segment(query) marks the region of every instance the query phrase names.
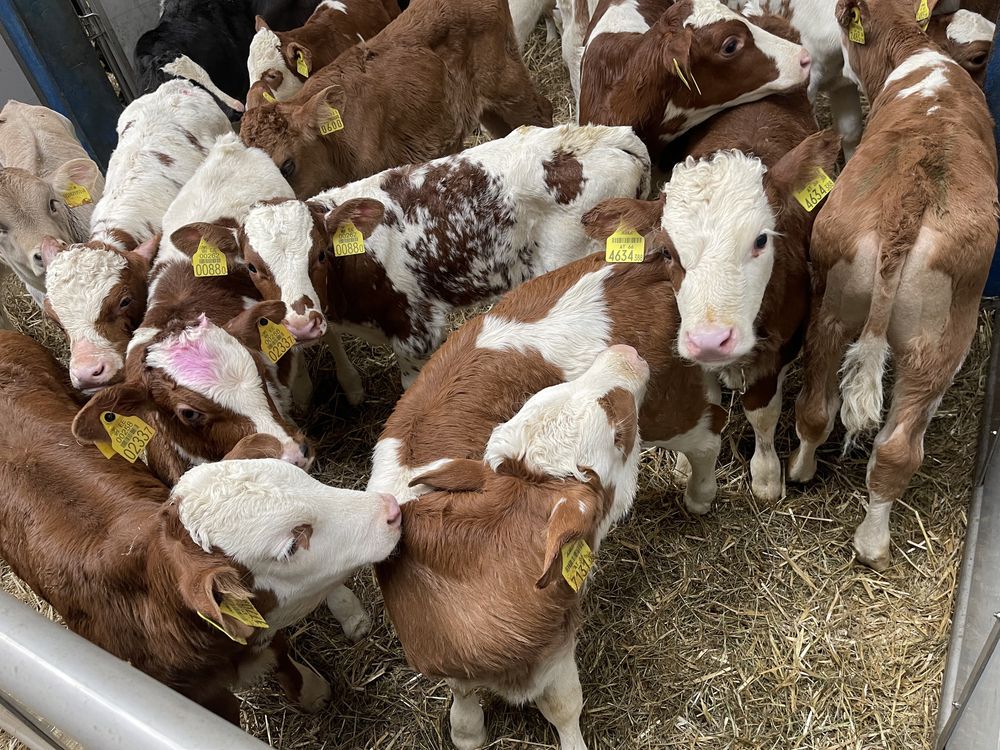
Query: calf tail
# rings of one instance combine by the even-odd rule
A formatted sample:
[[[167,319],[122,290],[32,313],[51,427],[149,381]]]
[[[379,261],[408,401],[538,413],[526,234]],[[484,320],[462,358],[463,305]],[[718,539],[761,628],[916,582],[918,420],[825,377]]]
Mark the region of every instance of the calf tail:
[[[877,262],[870,309],[859,337],[848,349],[840,370],[840,389],[842,397],[841,419],[846,429],[844,451],[851,446],[858,434],[878,426],[881,421],[883,405],[883,377],[889,353],[887,334],[905,262],[920,229],[922,217],[922,206],[902,206],[902,213],[894,216],[890,227],[881,227],[880,236],[885,238]]]
[[[207,71],[188,57],[182,54],[171,62],[162,66],[162,70],[166,73],[189,80],[200,85],[229,107],[237,112],[244,112],[244,104],[224,92],[215,85]]]

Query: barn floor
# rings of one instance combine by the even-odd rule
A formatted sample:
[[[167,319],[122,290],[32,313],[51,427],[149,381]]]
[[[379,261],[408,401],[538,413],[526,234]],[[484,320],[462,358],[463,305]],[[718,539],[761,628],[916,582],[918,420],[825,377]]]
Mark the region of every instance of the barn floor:
[[[931,747],[971,487],[979,414],[992,332],[984,315],[970,356],[927,433],[925,463],[892,517],[893,563],[884,575],[852,564],[851,535],[863,514],[866,453],[858,449],[841,461],[837,433],[822,453],[818,480],[806,489],[791,486],[774,508],[761,505],[750,495],[748,471],[754,436],[739,408],[733,408],[720,464],[720,490],[714,511],[705,518],[688,517],[670,471],[671,459],[658,450],[646,451],[633,514],[604,543],[586,604],[587,618],[577,651],[585,698],[583,730],[591,748],[814,748],[818,750]],[[280,749],[448,748],[447,689],[410,672],[386,618],[371,573],[359,574],[353,586],[374,616],[374,632],[359,644],[349,644],[328,612],[321,609],[290,634],[298,658],[326,676],[333,686],[332,706],[313,717],[286,704],[274,681],[242,695],[244,726],[259,738]],[[330,356],[322,352],[312,361],[317,404],[303,424],[318,444],[317,476],[330,483],[359,489],[366,483],[370,450],[399,393],[398,373],[387,351],[354,342],[349,352],[364,376],[369,398],[359,409],[349,406],[335,384]],[[486,696],[486,721],[493,748],[553,748],[557,737],[537,710],[513,708]],[[554,101],[560,122],[569,120],[569,89],[557,45],[537,31],[528,48],[529,63],[542,90]],[[48,343],[60,341],[57,332],[39,319],[26,297],[5,289],[4,302],[26,332]],[[798,383],[797,374],[789,379],[777,443],[780,456],[788,457],[795,437],[790,414]],[[51,617],[52,611],[1,565],[2,587]],[[18,747],[0,732],[0,749]]]

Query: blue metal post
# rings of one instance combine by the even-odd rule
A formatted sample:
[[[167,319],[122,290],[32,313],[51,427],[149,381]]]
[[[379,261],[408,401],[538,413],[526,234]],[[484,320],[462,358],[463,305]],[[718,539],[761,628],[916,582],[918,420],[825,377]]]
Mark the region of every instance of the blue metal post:
[[[89,41],[69,0],[0,0],[0,29],[43,103],[66,116],[73,122],[83,145],[103,169],[117,141],[115,127],[122,107],[92,45]]]
[[[995,140],[1000,149],[1000,52],[998,52],[998,40],[1000,40],[1000,24],[998,24],[988,64],[984,88],[988,105],[994,121],[994,128]],[[1000,295],[1000,253],[995,251],[994,257],[984,292],[984,296],[995,297]]]

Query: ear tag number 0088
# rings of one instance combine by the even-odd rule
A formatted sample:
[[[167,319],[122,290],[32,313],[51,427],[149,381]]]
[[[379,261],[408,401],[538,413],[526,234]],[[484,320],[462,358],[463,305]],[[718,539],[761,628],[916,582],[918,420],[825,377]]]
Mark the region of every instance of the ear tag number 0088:
[[[258,322],[261,344],[261,349],[273,363],[277,363],[281,357],[295,345],[296,339],[281,323],[275,323],[265,318],[261,318]]]
[[[586,541],[579,539],[565,545],[561,548],[562,566],[562,575],[571,588],[578,592],[585,581],[593,565],[593,553]]]
[[[816,173],[816,177],[799,190],[794,192],[795,198],[807,212],[812,212],[819,204],[833,189],[835,185],[834,181],[827,175],[823,169],[817,168]]]
[[[353,223],[348,221],[338,227],[333,236],[332,240],[332,244],[335,257],[340,257],[363,254],[365,253],[364,238],[362,234]]]
[[[192,258],[194,274],[197,278],[207,277],[224,276],[228,274],[228,268],[225,254],[217,247],[202,238],[199,243],[198,247]]]
[[[110,438],[110,442],[98,441],[97,445],[106,459],[117,453],[133,464],[154,435],[156,431],[139,417],[122,415],[111,412],[102,412],[100,418],[103,426]]]
[[[606,243],[605,261],[609,263],[641,263],[644,259],[644,238],[634,230],[620,228],[607,238]]]

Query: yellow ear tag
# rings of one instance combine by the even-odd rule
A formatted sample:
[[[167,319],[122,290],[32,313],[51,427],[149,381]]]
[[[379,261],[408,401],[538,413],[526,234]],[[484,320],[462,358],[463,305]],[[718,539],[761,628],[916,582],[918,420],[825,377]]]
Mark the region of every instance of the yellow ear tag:
[[[268,629],[269,625],[249,599],[239,599],[227,594],[223,598],[220,604],[220,611],[247,625],[256,628]]]
[[[275,103],[276,101],[275,97],[266,89],[262,91],[262,97],[266,102],[271,103]]]
[[[111,459],[115,455],[115,451],[110,442],[104,441],[97,441],[95,444],[106,459]]]
[[[303,52],[299,51],[297,54],[296,65],[296,69],[299,74],[307,78],[310,73],[308,64],[304,56]]]
[[[362,233],[357,229],[353,223],[348,221],[340,225],[333,235],[332,244],[335,257],[340,257],[363,254],[365,253],[364,239]]]
[[[562,575],[571,588],[578,592],[585,581],[593,565],[593,555],[590,547],[584,540],[579,539],[565,545],[561,548],[562,566]]]
[[[325,136],[344,129],[344,123],[338,110],[328,106],[330,114],[327,120],[319,126],[321,135]]]
[[[850,41],[859,44],[865,44],[865,33],[861,21],[860,10],[856,7],[852,9],[852,19],[850,23],[848,36]]]
[[[199,243],[198,247],[192,258],[194,274],[197,278],[207,277],[224,276],[228,274],[228,268],[225,254],[217,247],[202,238]]]
[[[101,422],[110,437],[110,445],[113,451],[127,459],[130,463],[134,463],[155,433],[154,429],[138,417],[122,415],[111,412],[101,412]],[[105,449],[98,443],[102,453],[107,456]]]
[[[931,13],[928,4],[927,0],[920,0],[920,3],[916,12],[916,19],[922,31],[926,31],[928,26]]]
[[[86,187],[71,181],[63,194],[65,204],[70,208],[74,208],[93,203],[92,197]]]
[[[833,190],[835,183],[820,167],[816,169],[817,176],[814,179],[799,190],[794,192],[794,195],[797,200],[807,212],[812,212],[826,196]]]
[[[296,339],[282,324],[273,322],[263,317],[258,323],[261,343],[261,349],[273,363],[277,363],[282,356],[295,345]]]
[[[197,613],[199,617],[214,628],[226,635],[229,639],[242,645],[247,645],[246,639],[238,636],[234,636],[228,632],[228,631],[213,620],[201,612],[199,610]]]
[[[644,238],[634,230],[620,228],[606,239],[606,246],[605,261],[611,263],[641,263],[644,259]]]

